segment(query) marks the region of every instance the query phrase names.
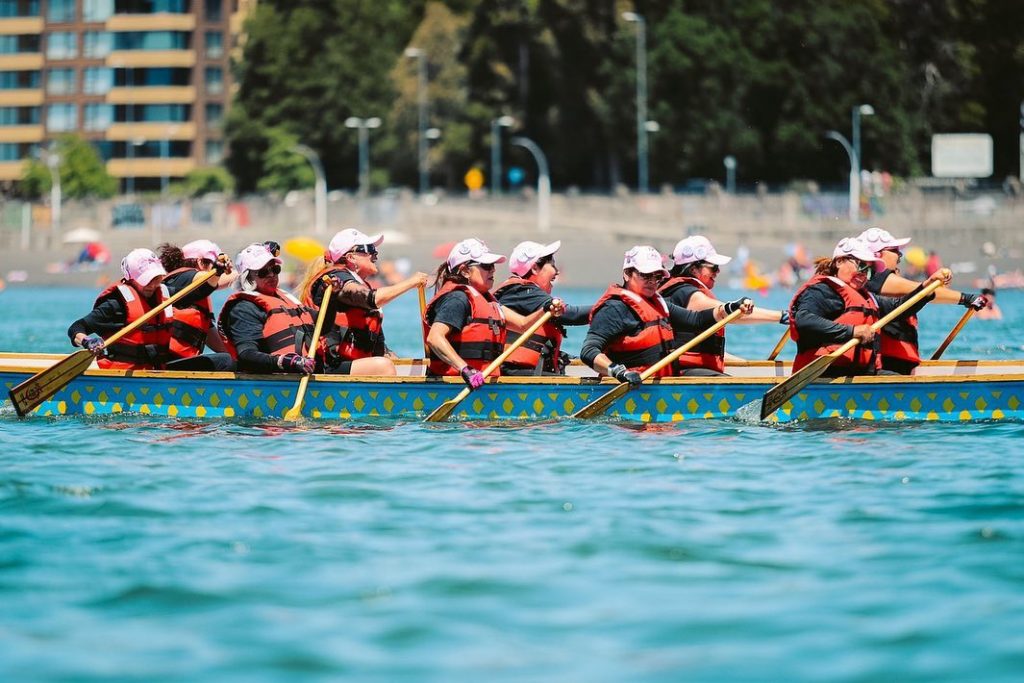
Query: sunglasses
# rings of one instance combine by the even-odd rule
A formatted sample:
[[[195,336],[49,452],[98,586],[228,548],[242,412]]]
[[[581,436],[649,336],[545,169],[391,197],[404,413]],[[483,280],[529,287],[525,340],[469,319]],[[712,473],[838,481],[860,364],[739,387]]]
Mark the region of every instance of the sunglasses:
[[[273,275],[279,275],[281,272],[281,264],[272,264],[263,268],[256,272],[257,277],[264,278],[269,277]]]
[[[700,267],[708,269],[712,274],[717,274],[721,271],[720,266],[705,262],[700,263]]]
[[[661,280],[664,274],[658,271],[650,273],[642,273],[639,271],[634,271],[634,274],[641,279],[648,282],[657,282]]]
[[[861,261],[854,259],[853,261],[856,266],[857,271],[860,273],[870,274],[873,267],[871,263]]]
[[[892,248],[882,250],[887,252],[894,253],[897,257],[897,264],[901,262],[903,258],[903,254],[901,250]]]
[[[357,253],[366,254],[372,256],[377,256],[379,253],[375,245],[359,245],[354,247],[351,251]]]
[[[492,264],[485,264],[477,262],[470,262],[466,264],[469,266],[477,266],[482,270],[490,272],[495,270],[496,268],[495,264],[491,263]]]

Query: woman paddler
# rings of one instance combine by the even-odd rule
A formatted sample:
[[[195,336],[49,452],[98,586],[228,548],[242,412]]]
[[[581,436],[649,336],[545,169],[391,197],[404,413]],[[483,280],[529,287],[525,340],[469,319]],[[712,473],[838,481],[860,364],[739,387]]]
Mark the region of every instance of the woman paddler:
[[[386,346],[382,325],[383,321],[382,307],[407,291],[427,284],[428,274],[419,272],[393,285],[374,288],[368,281],[378,273],[378,248],[384,240],[382,235],[368,236],[358,230],[350,228],[338,232],[332,239],[322,259],[311,264],[299,288],[304,306],[318,307],[327,285],[323,279],[326,275],[332,282],[335,293],[329,299],[327,317],[329,326],[324,329],[325,346],[325,371],[335,374],[354,375],[395,375],[394,355]]]
[[[216,327],[210,296],[213,292],[231,282],[232,263],[216,244],[208,240],[195,240],[180,248],[167,242],[158,248],[159,259],[167,272],[163,282],[172,296],[209,271],[215,271],[214,275],[187,296],[174,304],[174,318],[171,328],[170,354],[172,359],[196,359],[189,363],[176,365],[175,369],[202,369],[222,371],[235,370],[235,363]],[[214,353],[202,354],[207,345]]]
[[[902,249],[912,238],[894,238],[892,234],[882,228],[874,227],[862,232],[857,238],[866,243],[882,264],[868,280],[866,288],[870,293],[888,296],[902,296],[918,290],[919,283],[903,277],[898,266],[903,256]],[[901,374],[911,374],[920,363],[918,336],[918,321],[916,316],[910,316],[893,322],[881,329],[880,351],[882,359],[882,368]],[[958,304],[976,311],[986,308],[987,300],[984,294],[979,295],[946,288],[941,288],[935,292],[935,303]],[[945,272],[947,282],[952,273],[947,269],[940,269],[937,273]]]
[[[712,292],[721,267],[729,263],[733,258],[720,254],[706,237],[698,235],[680,239],[673,251],[673,266],[669,273],[669,279],[660,286],[659,293],[668,301],[691,311],[697,312],[721,306],[724,302],[717,299]],[[725,345],[725,330],[724,326],[713,336],[702,342],[693,349],[681,355],[677,364],[677,374],[683,376],[724,376],[726,356]],[[743,323],[776,323],[789,325],[788,312],[758,307],[754,307],[753,312],[737,321]],[[698,333],[688,328],[674,327],[676,348],[692,339]]]
[[[494,280],[495,264],[505,262],[505,256],[493,253],[482,241],[470,238],[462,241],[453,246],[445,262],[438,268],[435,280],[436,293],[428,305],[424,322],[426,328],[429,353],[427,376],[460,376],[470,389],[478,389],[485,381],[482,370],[503,352],[506,339],[506,321],[520,329],[528,328],[549,309],[556,318],[564,312],[564,304],[558,299],[553,299],[545,307],[525,316],[499,304],[490,291]],[[493,375],[500,375],[499,369]]]
[[[640,373],[676,349],[674,329],[680,328],[696,334],[706,329],[736,310],[741,310],[748,316],[753,309],[752,300],[744,298],[696,312],[666,301],[657,291],[659,284],[667,274],[664,268],[661,254],[651,246],[636,246],[625,253],[623,265],[623,284],[612,284],[592,308],[590,326],[581,351],[581,360],[600,374],[637,386],[641,383]],[[659,372],[657,376],[670,376],[675,373],[670,364]]]
[[[872,324],[896,308],[924,286],[919,286],[907,296],[899,298],[873,295],[866,287],[873,268],[884,267],[867,244],[856,238],[845,238],[836,245],[831,259],[819,259],[816,273],[797,292],[790,305],[791,336],[797,342],[797,353],[793,365],[794,373],[818,357],[829,354],[855,337],[862,342],[830,365],[822,376],[832,377],[897,373],[883,369],[875,333],[871,329]],[[900,319],[914,315],[933,297],[933,293],[908,310]],[[948,282],[950,271],[943,269],[929,277],[925,284],[934,280]]]
[[[166,307],[152,320],[108,347],[103,340],[136,320],[170,296],[163,282],[166,272],[157,256],[149,249],[140,248],[130,252],[121,262],[122,280],[106,288],[98,296],[90,313],[73,323],[67,331],[73,345],[88,349],[95,357],[100,368],[129,369],[163,369],[171,358],[169,348],[174,309]]]
[[[560,241],[544,245],[529,240],[516,245],[509,258],[510,277],[495,290],[495,298],[504,307],[526,316],[545,309],[554,298],[551,294],[554,282],[560,273],[560,269],[556,266],[554,257],[560,246]],[[506,375],[563,375],[570,356],[560,350],[566,325],[586,325],[589,321],[590,306],[566,306],[563,314],[556,321],[548,321],[502,364],[501,372]],[[509,324],[511,330],[518,332],[524,331]]]
[[[315,360],[306,356],[317,310],[304,306],[296,297],[278,287],[282,261],[263,244],[251,244],[239,253],[235,261],[238,277],[234,284],[235,291],[224,304],[218,319],[218,327],[225,338],[229,352],[237,360],[240,371],[258,373],[284,372],[312,374],[317,366]]]

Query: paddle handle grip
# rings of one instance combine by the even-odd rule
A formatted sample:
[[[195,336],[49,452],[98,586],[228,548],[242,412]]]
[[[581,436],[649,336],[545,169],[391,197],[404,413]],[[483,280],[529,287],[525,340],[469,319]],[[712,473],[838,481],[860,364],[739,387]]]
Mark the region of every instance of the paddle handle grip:
[[[108,346],[116,342],[126,335],[131,333],[148,322],[164,309],[180,300],[193,291],[204,284],[212,277],[216,275],[216,271],[212,270],[205,273],[200,277],[170,297],[151,309],[131,323],[104,340],[104,344]]]

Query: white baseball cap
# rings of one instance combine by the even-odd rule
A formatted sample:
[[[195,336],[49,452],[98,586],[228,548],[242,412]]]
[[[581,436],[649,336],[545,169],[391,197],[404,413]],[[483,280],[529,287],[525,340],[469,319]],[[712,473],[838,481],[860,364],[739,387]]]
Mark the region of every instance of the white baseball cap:
[[[453,271],[463,264],[471,261],[484,264],[501,263],[506,261],[506,257],[502,255],[491,252],[485,243],[475,238],[469,238],[455,244],[450,251],[447,260],[449,270]]]
[[[150,249],[140,248],[130,252],[121,262],[121,270],[125,280],[133,280],[144,288],[156,277],[166,275],[166,271],[158,257]]]
[[[196,240],[185,244],[182,248],[182,254],[185,259],[204,259],[215,262],[222,251],[216,243],[208,240]]]
[[[721,266],[729,263],[733,258],[717,253],[714,247],[706,237],[699,235],[684,238],[677,243],[673,251],[673,260],[676,265],[683,265],[700,261],[704,261]]]
[[[852,257],[864,262],[874,263],[879,261],[873,250],[865,242],[858,238],[842,238],[833,251],[833,258]]]
[[[650,246],[644,245],[635,246],[625,253],[625,258],[623,264],[623,271],[631,268],[636,270],[641,273],[648,274],[665,270],[662,256],[657,250]]]
[[[889,231],[876,227],[866,229],[857,238],[866,244],[873,252],[878,253],[885,249],[902,247],[910,242],[912,238],[895,238]]]
[[[552,255],[557,252],[561,245],[560,241],[545,245],[531,241],[524,241],[514,248],[509,258],[509,268],[512,273],[521,277],[527,275],[531,269],[541,258]]]
[[[263,243],[254,243],[243,249],[237,256],[235,260],[236,265],[239,272],[252,271],[257,271],[263,268],[267,264],[273,262],[279,264],[283,263],[281,259],[273,256],[272,252]]]
[[[340,231],[334,235],[325,253],[326,259],[331,262],[336,262],[357,246],[366,246],[371,245],[375,247],[380,245],[384,239],[382,234],[369,236],[354,228],[349,228]]]

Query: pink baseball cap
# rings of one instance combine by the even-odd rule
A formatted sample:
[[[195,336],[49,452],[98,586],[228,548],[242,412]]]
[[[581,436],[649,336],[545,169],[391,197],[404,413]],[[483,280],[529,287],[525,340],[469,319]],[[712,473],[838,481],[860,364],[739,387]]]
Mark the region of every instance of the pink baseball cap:
[[[833,251],[833,258],[852,257],[864,262],[873,263],[878,262],[878,258],[872,249],[865,242],[858,238],[842,238]]]
[[[273,256],[272,252],[263,243],[254,243],[243,249],[237,256],[235,260],[236,265],[239,272],[250,271],[257,271],[261,269],[269,263],[273,262],[279,264],[283,263],[281,259]]]
[[[866,244],[873,252],[878,253],[885,249],[892,248],[899,248],[909,243],[912,238],[895,238],[889,231],[876,227],[866,229],[857,238]]]
[[[546,245],[531,241],[524,241],[514,248],[509,258],[509,268],[512,273],[519,276],[526,276],[539,259],[556,253],[562,243],[559,241]]]
[[[382,243],[384,238],[382,234],[369,236],[358,230],[353,228],[349,228],[340,231],[333,237],[325,253],[325,258],[331,262],[336,262],[355,247],[372,245],[376,247]]]
[[[140,248],[130,252],[121,262],[121,270],[125,280],[133,280],[144,288],[156,277],[166,275],[166,271],[158,257],[150,249]]]
[[[721,266],[729,263],[733,258],[717,253],[714,247],[706,237],[699,235],[685,238],[677,243],[673,251],[673,260],[676,265],[683,265],[700,261],[704,261]]]
[[[665,271],[662,255],[657,250],[650,246],[644,245],[638,245],[626,252],[623,267],[624,271],[631,268],[636,270],[641,273],[648,274],[660,271]]]
[[[468,262],[476,262],[484,264],[501,263],[506,261],[506,257],[502,255],[491,252],[485,243],[475,238],[469,238],[454,245],[450,251],[447,260],[449,270],[453,271],[461,265]]]
[[[222,251],[216,243],[208,240],[196,240],[185,244],[182,248],[182,252],[185,259],[204,259],[215,262]]]

